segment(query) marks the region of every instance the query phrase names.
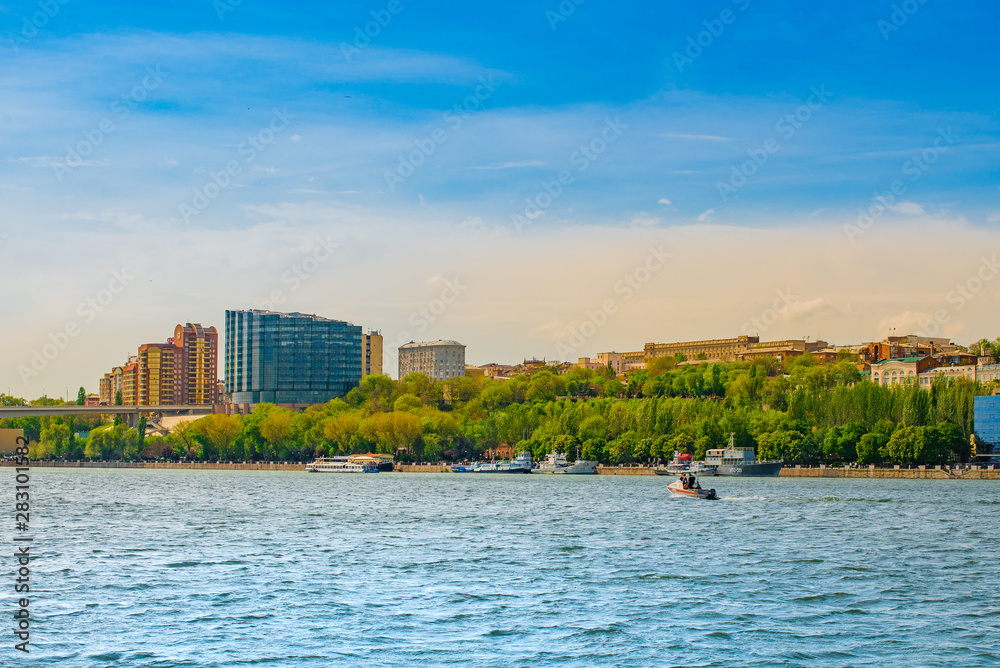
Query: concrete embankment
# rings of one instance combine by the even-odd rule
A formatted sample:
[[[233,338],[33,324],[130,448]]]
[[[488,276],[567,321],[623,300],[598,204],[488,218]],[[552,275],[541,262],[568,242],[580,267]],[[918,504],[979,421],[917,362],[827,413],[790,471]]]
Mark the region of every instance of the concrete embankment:
[[[30,467],[77,468],[128,469],[171,469],[238,470],[287,471],[303,471],[305,466],[301,463],[235,462],[126,462],[113,461],[109,462],[92,461],[30,461]],[[15,466],[14,462],[3,462],[3,466]]]
[[[881,468],[869,467],[847,468],[809,467],[783,467],[780,477],[862,478],[873,478],[967,480],[1000,480],[1000,470],[990,469],[983,467],[968,467],[960,469],[954,469],[931,467],[903,468]]]
[[[653,467],[612,467],[598,466],[595,471],[599,475],[655,475]]]
[[[789,466],[781,469],[780,477],[827,478],[872,478],[964,480],[1000,480],[1000,469],[972,466],[959,469],[950,469],[945,467],[889,468],[861,467],[853,468],[811,467]],[[30,467],[124,469],[235,470],[246,471],[304,471],[304,463],[263,462],[149,462],[31,461]],[[619,467],[600,466],[596,470],[597,475],[655,475],[652,467],[628,466]],[[395,471],[405,473],[450,473],[449,465],[420,465],[396,464]],[[4,461],[1,466],[16,466],[13,461]]]
[[[445,473],[450,472],[449,466],[443,465],[416,465],[398,464],[394,466],[394,471],[406,473]]]

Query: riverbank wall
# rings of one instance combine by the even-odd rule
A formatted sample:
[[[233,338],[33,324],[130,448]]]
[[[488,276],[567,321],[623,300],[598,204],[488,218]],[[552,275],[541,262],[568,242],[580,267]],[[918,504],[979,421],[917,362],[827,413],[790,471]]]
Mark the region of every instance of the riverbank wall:
[[[88,468],[111,469],[162,469],[213,470],[280,471],[304,471],[304,465],[300,463],[260,462],[127,462],[113,461],[109,462],[97,461],[33,461],[29,462],[32,468]],[[15,462],[5,461],[2,466],[15,466]]]
[[[846,468],[812,467],[783,467],[780,473],[781,477],[859,478],[933,479],[950,480],[1000,480],[1000,469],[974,466],[961,468],[936,467],[898,468],[884,468],[868,467]]]
[[[872,478],[895,479],[984,480],[1000,480],[1000,468],[973,465],[962,468],[935,467],[893,468],[860,467],[856,468],[810,467],[795,466],[783,467],[779,477],[820,478]],[[273,462],[152,462],[31,461],[30,466],[34,468],[156,469],[211,470],[267,471],[304,471],[303,463]],[[653,468],[640,466],[598,466],[595,471],[599,475],[655,475]],[[404,473],[450,473],[449,465],[427,465],[397,464],[394,471]],[[0,466],[16,466],[14,461],[3,461]]]

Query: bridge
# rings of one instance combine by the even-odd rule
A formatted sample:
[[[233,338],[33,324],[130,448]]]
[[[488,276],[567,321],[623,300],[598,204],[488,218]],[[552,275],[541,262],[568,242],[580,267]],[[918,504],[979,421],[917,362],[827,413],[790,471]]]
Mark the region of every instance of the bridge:
[[[133,405],[123,406],[83,406],[70,404],[54,406],[0,406],[0,418],[13,418],[37,416],[111,415],[120,415],[125,417],[127,424],[131,427],[138,426],[139,416],[143,414],[178,415],[208,415],[213,413],[213,407],[209,405],[159,405],[137,406]]]

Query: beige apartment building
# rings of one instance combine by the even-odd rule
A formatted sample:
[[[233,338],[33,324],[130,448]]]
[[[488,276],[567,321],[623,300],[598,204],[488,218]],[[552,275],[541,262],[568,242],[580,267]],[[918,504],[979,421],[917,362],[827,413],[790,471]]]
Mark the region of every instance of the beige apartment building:
[[[412,342],[402,345],[398,350],[398,371],[400,380],[411,373],[422,373],[434,379],[441,380],[464,376],[466,372],[465,363],[465,350],[466,346],[453,340],[440,340],[432,342]]]
[[[383,373],[383,338],[379,331],[375,330],[370,330],[368,334],[362,334],[363,344],[363,364],[362,377],[370,375],[379,375]]]

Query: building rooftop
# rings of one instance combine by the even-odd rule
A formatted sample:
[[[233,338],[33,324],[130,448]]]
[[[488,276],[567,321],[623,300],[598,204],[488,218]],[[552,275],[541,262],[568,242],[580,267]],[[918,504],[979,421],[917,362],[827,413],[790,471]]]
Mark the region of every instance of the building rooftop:
[[[918,362],[930,356],[923,356],[914,357],[898,358],[893,358],[882,360],[878,362],[873,363],[872,366],[881,365],[890,363],[894,362],[907,363],[913,363]]]
[[[426,347],[449,346],[455,346],[466,347],[465,345],[453,340],[439,340],[431,342],[410,342],[401,346],[399,350]]]

